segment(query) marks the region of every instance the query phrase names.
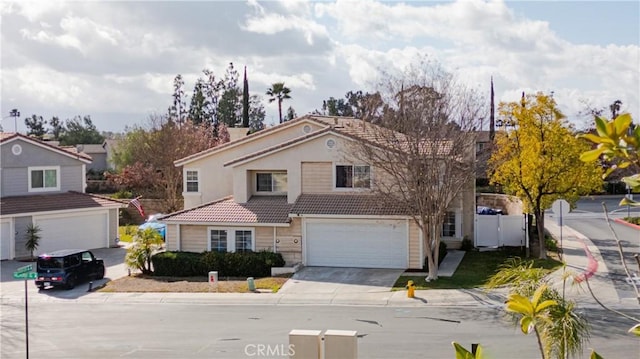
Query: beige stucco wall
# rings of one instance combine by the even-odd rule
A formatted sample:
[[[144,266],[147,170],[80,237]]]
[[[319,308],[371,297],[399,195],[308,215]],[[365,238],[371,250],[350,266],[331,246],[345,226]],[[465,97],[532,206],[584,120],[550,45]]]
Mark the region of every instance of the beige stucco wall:
[[[344,152],[350,140],[331,134],[324,135],[299,144],[291,148],[270,154],[263,157],[258,157],[246,163],[239,164],[233,167],[233,178],[238,180],[234,180],[234,190],[233,194],[237,202],[242,203],[248,201],[247,182],[248,180],[245,174],[250,171],[286,171],[288,183],[288,202],[293,204],[302,192],[302,182],[301,163],[307,162],[351,163],[346,158]],[[337,145],[333,148],[328,148],[325,143],[329,138],[334,139]],[[333,178],[332,169],[329,175]]]
[[[421,252],[422,247],[420,241],[422,240],[421,231],[417,224],[413,219],[408,219],[409,227],[409,268],[414,269],[421,269],[422,267],[421,263],[423,255]]]
[[[224,163],[251,153],[253,153],[297,137],[304,136],[303,127],[308,124],[314,131],[323,128],[316,123],[309,121],[301,121],[289,127],[286,127],[280,130],[273,131],[262,137],[257,136],[250,140],[237,145],[231,145],[226,149],[222,151],[191,162],[183,166],[183,173],[187,170],[198,170],[200,178],[200,190],[197,194],[183,193],[185,209],[194,207],[204,203],[216,200],[230,195],[234,193],[234,184],[238,178],[233,176],[233,169],[230,167],[224,167]],[[246,198],[246,192],[248,188],[245,177],[244,185],[239,192],[244,192]]]
[[[332,162],[304,162],[301,164],[302,172],[302,193],[327,193],[332,191],[333,185],[333,166]]]

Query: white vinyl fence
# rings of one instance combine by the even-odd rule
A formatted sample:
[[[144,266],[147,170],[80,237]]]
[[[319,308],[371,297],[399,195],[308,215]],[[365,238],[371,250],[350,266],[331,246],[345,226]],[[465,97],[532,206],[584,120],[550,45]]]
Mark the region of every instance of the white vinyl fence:
[[[480,247],[522,246],[526,245],[524,216],[516,215],[475,215],[475,246]]]

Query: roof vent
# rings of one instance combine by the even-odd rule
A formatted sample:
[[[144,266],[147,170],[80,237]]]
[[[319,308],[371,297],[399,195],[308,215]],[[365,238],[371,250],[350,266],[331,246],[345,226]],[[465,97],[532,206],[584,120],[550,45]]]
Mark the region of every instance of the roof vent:
[[[312,131],[312,127],[310,125],[306,124],[305,126],[304,124],[302,131],[303,129],[303,133],[307,134],[311,132]]]
[[[330,138],[326,140],[326,144],[325,142],[327,148],[331,149],[335,148],[337,144],[335,140],[336,139]]]

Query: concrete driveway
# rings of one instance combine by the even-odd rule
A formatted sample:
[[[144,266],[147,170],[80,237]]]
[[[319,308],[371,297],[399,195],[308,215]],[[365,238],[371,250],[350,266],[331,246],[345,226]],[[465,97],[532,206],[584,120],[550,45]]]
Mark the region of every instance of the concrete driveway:
[[[17,268],[31,264],[35,268],[35,262],[27,262],[11,260],[5,260],[0,262],[0,302],[24,298],[24,281],[13,279],[13,273]],[[106,269],[105,278],[100,280],[93,280],[93,287],[99,286],[108,281],[122,277],[128,274],[124,261],[126,250],[123,246],[116,248],[103,248],[90,250],[95,256],[104,260]],[[32,280],[28,280],[27,289],[31,298],[38,296],[48,296],[60,299],[75,299],[87,294],[88,282],[80,283],[74,289],[69,290],[54,288],[39,291],[34,284]]]
[[[283,294],[313,294],[362,293],[389,292],[397,279],[404,271],[400,269],[377,269],[355,268],[320,267],[305,267],[285,283],[278,293]]]

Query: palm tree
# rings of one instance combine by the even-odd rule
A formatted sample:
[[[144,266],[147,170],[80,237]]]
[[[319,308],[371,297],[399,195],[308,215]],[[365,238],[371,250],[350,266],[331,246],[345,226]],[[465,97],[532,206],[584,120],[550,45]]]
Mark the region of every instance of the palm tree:
[[[38,248],[41,237],[40,233],[42,229],[38,225],[30,224],[26,229],[25,239],[26,239],[25,245],[25,249],[30,250],[31,260],[35,259],[34,258],[33,253]]]
[[[266,95],[270,96],[269,101],[270,103],[278,100],[279,116],[279,122],[281,123],[283,122],[282,111],[282,101],[285,99],[289,99],[291,98],[289,94],[290,93],[290,89],[284,86],[284,82],[279,82],[272,84],[272,87],[267,90]]]

